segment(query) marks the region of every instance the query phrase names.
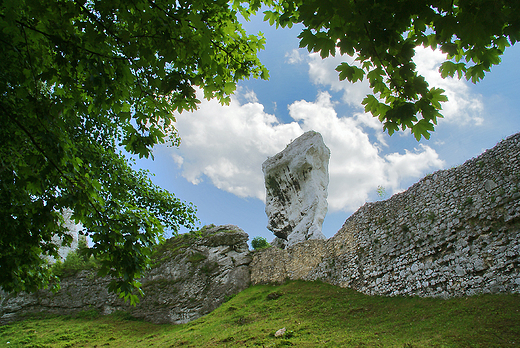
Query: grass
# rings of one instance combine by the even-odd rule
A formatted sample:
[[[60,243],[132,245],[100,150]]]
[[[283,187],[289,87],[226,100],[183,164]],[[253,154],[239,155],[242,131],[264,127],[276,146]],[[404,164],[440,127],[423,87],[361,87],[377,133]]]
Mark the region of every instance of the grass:
[[[118,312],[109,316],[97,316],[92,310],[75,317],[66,316],[45,316],[35,317],[0,327],[0,347],[230,347],[407,347],[520,347],[520,297],[516,295],[487,295],[446,300],[409,297],[388,297],[367,296],[349,289],[345,289],[318,282],[291,281],[283,285],[259,285],[251,287],[231,299],[213,312],[193,322],[182,325],[155,325],[134,320],[124,313]],[[287,332],[281,337],[275,337],[275,331],[285,327]]]

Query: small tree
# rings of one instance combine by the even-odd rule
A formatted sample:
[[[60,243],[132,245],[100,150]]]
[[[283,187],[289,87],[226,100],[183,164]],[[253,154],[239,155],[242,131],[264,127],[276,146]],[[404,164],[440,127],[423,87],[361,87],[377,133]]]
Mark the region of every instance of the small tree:
[[[268,248],[271,246],[264,237],[260,237],[258,236],[252,239],[251,246],[252,246],[254,250],[260,250]]]

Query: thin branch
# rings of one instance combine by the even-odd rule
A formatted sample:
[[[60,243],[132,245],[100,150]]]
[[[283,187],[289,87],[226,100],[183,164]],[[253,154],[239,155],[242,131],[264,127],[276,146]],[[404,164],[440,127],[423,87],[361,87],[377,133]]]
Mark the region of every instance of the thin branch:
[[[61,177],[62,177],[72,185],[72,187],[76,187],[83,191],[87,191],[86,190],[85,186],[79,182],[74,181],[66,175],[58,165],[45,151],[39,144],[35,138],[27,128],[14,117],[5,109],[3,105],[0,105],[3,112],[14,124],[23,131],[40,154],[54,167]],[[100,210],[96,207],[95,203],[91,201],[90,197],[87,196],[87,200],[98,216],[100,220],[100,222],[104,222],[104,218]]]
[[[125,57],[110,56],[96,52],[81,46],[75,44],[73,45],[79,49],[94,55],[109,59],[120,60],[126,60],[130,62],[133,60],[129,58],[125,56]],[[42,35],[46,37],[51,40],[61,39],[60,37],[53,35],[49,34],[38,29],[27,24],[17,20],[16,23],[25,28],[29,29]],[[66,41],[70,43],[72,42],[68,41]]]

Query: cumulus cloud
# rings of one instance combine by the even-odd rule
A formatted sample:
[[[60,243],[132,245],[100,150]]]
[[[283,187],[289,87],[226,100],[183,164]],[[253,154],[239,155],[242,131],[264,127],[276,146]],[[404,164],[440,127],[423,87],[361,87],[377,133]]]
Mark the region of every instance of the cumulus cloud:
[[[301,63],[304,59],[301,54],[299,49],[294,49],[290,52],[286,53],[285,58],[287,58],[286,62],[290,64],[296,64]]]
[[[330,178],[328,199],[330,211],[344,210],[348,211],[356,209],[368,199],[369,193],[374,191],[380,185],[387,187],[395,192],[401,191],[401,181],[413,178],[419,178],[427,170],[442,168],[445,164],[431,147],[422,145],[413,152],[406,151],[404,154],[394,153],[382,157],[379,149],[375,144],[371,143],[368,135],[362,126],[366,122],[358,117],[338,117],[330,96],[327,92],[321,92],[315,102],[301,101],[293,103],[289,108],[291,117],[302,124],[303,131],[314,130],[320,132],[331,152],[329,167],[329,174]]]
[[[330,93],[320,92],[315,101],[300,100],[289,105],[289,113],[294,121],[286,124],[280,123],[275,116],[265,112],[263,106],[250,94],[248,103],[239,103],[240,96],[233,97],[229,106],[220,106],[216,101],[204,101],[198,111],[188,114],[177,115],[177,127],[182,137],[182,145],[177,149],[173,149],[171,154],[181,169],[182,176],[195,185],[207,178],[217,187],[241,197],[254,197],[265,200],[265,191],[261,165],[266,158],[282,150],[290,142],[306,131],[313,130],[320,132],[331,151],[329,170],[330,181],[328,202],[330,211],[352,211],[364,203],[372,192],[382,185],[393,191],[398,191],[402,180],[420,177],[426,171],[442,168],[444,164],[433,149],[423,145],[412,151],[382,155],[377,145],[371,143],[366,128],[370,122],[361,115],[350,117],[338,117]]]
[[[310,78],[313,83],[319,85],[328,86],[334,91],[343,91],[343,101],[353,107],[362,108],[361,102],[367,94],[371,93],[368,81],[365,79],[352,84],[346,80],[340,82],[338,72],[334,69],[343,62],[360,66],[353,58],[347,55],[341,56],[339,53],[335,56],[322,59],[319,53],[311,53],[308,55],[309,73]]]
[[[414,151],[405,150],[405,154],[393,153],[384,156],[387,164],[385,168],[385,179],[387,187],[391,187],[394,192],[397,192],[403,190],[399,183],[409,178],[418,178],[422,176],[427,172],[433,169],[443,168],[445,163],[432,148],[421,143],[419,147],[414,149]]]
[[[483,122],[482,114],[484,105],[480,102],[481,96],[470,91],[468,82],[454,78],[442,78],[438,70],[441,63],[447,58],[441,51],[420,46],[415,49],[416,53],[414,59],[419,73],[425,77],[430,86],[444,89],[450,101],[442,103],[444,119],[448,122],[463,124],[471,123],[480,126]],[[330,87],[334,91],[343,91],[343,101],[353,107],[363,108],[361,102],[366,95],[371,93],[367,79],[353,84],[346,80],[340,81],[335,68],[343,62],[360,66],[353,58],[347,55],[341,56],[338,51],[336,56],[322,59],[318,53],[312,53],[308,55],[309,75],[314,84]]]
[[[470,92],[469,83],[464,80],[460,80],[456,78],[442,78],[438,70],[441,63],[446,60],[446,55],[438,50],[434,50],[420,46],[415,49],[415,53],[414,62],[416,63],[418,72],[424,76],[429,84],[436,87],[444,89],[449,101],[442,104],[443,108],[442,112],[447,122],[462,124],[466,124],[471,123],[477,125],[481,125],[483,121],[482,113],[484,108],[481,100],[483,96]]]
[[[255,101],[256,97],[249,90],[244,98],[252,101],[242,104],[238,101],[238,97],[233,97],[229,106],[223,106],[214,100],[209,101],[204,100],[196,112],[177,115],[176,127],[182,136],[182,143],[178,149],[172,149],[171,155],[182,170],[182,176],[192,183],[197,184],[206,177],[218,188],[241,197],[254,197],[265,199],[261,164],[267,157],[280,151],[292,140],[302,134],[302,130],[297,123],[283,124],[279,123],[275,116],[265,113],[262,105]]]

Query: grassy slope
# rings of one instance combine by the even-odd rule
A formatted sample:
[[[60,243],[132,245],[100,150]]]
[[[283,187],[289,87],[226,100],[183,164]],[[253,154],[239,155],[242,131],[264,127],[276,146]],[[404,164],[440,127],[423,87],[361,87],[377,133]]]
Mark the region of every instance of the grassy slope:
[[[285,346],[308,347],[520,347],[520,295],[490,295],[446,300],[396,297],[392,298],[366,296],[349,289],[345,289],[318,282],[291,281],[283,285],[275,286],[270,285],[254,286],[244,291],[207,316],[185,325],[157,325],[131,320],[122,313],[104,317],[88,311],[76,317],[58,317],[34,318],[0,327],[0,347],[210,347],[278,347]],[[277,338],[273,334],[283,327],[287,329],[286,336]]]

